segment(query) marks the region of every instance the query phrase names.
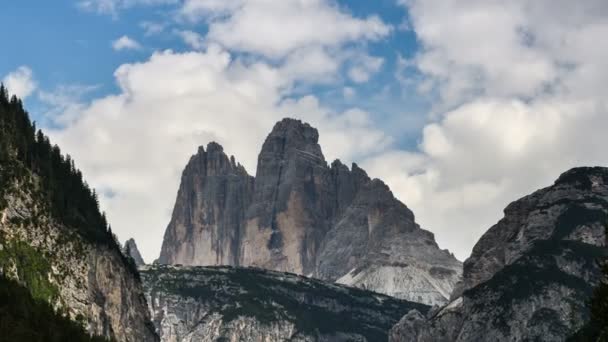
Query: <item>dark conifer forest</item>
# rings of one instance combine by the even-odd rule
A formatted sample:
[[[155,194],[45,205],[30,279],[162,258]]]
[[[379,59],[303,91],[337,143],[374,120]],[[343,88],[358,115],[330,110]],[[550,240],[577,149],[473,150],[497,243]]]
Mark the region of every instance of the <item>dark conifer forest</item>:
[[[108,224],[104,213],[100,212],[97,194],[87,184],[83,179],[81,171],[76,168],[73,159],[68,155],[63,155],[59,147],[51,143],[48,137],[31,122],[28,112],[24,109],[22,101],[14,96],[9,98],[7,89],[0,85],[0,194],[7,185],[30,172],[38,176],[41,181],[41,189],[45,196],[45,200],[54,219],[66,226],[75,230],[89,242],[105,244],[118,248],[117,244]]]

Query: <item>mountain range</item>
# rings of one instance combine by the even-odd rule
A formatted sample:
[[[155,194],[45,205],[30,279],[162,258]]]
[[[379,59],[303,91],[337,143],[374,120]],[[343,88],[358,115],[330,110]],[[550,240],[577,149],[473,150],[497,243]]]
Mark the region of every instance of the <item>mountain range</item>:
[[[100,207],[96,196],[69,155],[64,155],[31,121],[21,102],[0,86],[0,340],[17,341],[347,341],[601,341],[608,333],[608,275],[602,272],[602,261],[608,257],[608,168],[574,168],[562,174],[554,184],[515,201],[505,208],[505,216],[483,235],[464,264],[437,246],[433,234],[419,227],[410,208],[396,199],[383,181],[372,179],[354,163],[349,169],[339,161],[326,162],[318,142],[318,130],[298,120],[284,119],[276,124],[261,148],[254,178],[216,142],[199,149],[184,170],[172,217],[165,234],[160,257],[154,265],[145,265],[133,239],[120,246]]]

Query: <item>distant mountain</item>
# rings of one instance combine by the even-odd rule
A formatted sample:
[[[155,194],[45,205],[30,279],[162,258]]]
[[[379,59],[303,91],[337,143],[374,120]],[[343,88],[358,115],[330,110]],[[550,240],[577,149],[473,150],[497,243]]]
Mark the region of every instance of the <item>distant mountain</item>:
[[[136,243],[134,239],[130,237],[130,239],[126,241],[123,250],[124,255],[128,256],[132,258],[136,266],[139,267],[145,265],[145,263],[140,253]]]
[[[155,324],[163,341],[201,342],[224,341],[386,341],[388,330],[405,314],[413,308],[425,313],[429,306],[410,302],[363,290],[331,284],[297,275],[251,268],[207,267],[145,266],[141,271],[147,297]]]
[[[252,178],[234,157],[228,157],[218,143],[211,143],[191,158],[183,173],[172,217],[165,234],[159,261],[164,264],[255,266],[273,270],[297,273],[365,288],[401,298],[428,304],[446,303],[454,286],[461,276],[462,265],[449,251],[439,249],[432,233],[420,228],[415,222],[413,213],[393,196],[389,188],[380,180],[371,178],[354,163],[350,169],[338,160],[328,165],[319,146],[317,129],[298,120],[284,119],[276,124],[266,139],[259,154],[256,176]]]
[[[594,288],[603,277],[598,261],[608,256],[607,238],[608,214],[608,168],[575,168],[561,175],[554,185],[538,191],[511,204],[506,208],[504,218],[486,232],[474,247],[471,257],[465,261],[462,287],[455,293],[452,302],[427,318],[416,312],[409,313],[391,330],[391,341],[563,341],[584,326],[589,319],[588,303]]]
[[[0,86],[0,283],[0,339],[11,341],[82,341],[93,340],[90,335],[118,341],[154,341],[158,339],[151,324],[137,271],[123,254],[99,207],[95,192],[88,187],[70,157],[61,154],[59,147],[51,145],[49,139],[32,124],[20,100],[15,97],[8,99],[6,90]]]

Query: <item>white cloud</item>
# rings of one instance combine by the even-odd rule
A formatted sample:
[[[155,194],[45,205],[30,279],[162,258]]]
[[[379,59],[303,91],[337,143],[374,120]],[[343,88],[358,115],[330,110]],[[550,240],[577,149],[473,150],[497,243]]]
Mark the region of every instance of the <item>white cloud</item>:
[[[2,83],[6,86],[9,91],[11,95],[15,95],[23,100],[33,93],[37,87],[37,83],[34,78],[32,70],[27,66],[21,66],[15,70],[16,71],[11,72],[3,78]]]
[[[384,62],[384,58],[370,56],[366,55],[360,55],[358,59],[356,59],[353,65],[348,72],[348,75],[353,82],[358,83],[363,83],[368,81],[374,73],[378,72],[382,66]]]
[[[604,132],[608,124],[608,103],[601,87],[608,79],[608,44],[604,38],[608,31],[608,5],[603,1],[570,2],[566,1],[503,1],[408,0],[403,2],[408,8],[413,28],[423,48],[412,60],[402,61],[404,66],[416,69],[419,74],[418,87],[430,96],[436,95],[433,122],[426,126],[417,152],[394,151],[369,158],[364,164],[372,175],[385,179],[400,198],[412,208],[422,226],[435,232],[439,243],[453,251],[461,258],[467,257],[478,237],[502,216],[502,209],[510,202],[541,187],[550,185],[560,173],[571,167],[585,165],[608,165],[608,157],[604,148],[608,143],[608,136]]]
[[[204,48],[205,46],[205,41],[203,37],[199,34],[195,32],[188,30],[184,30],[180,31],[176,31],[176,34],[188,45],[192,48],[196,50],[200,50]]]
[[[325,153],[328,158],[340,157],[350,160],[373,153],[380,147],[389,144],[392,140],[373,127],[369,113],[355,109],[338,114],[322,106],[315,97],[307,96],[297,99],[285,99],[283,93],[298,81],[299,73],[285,71],[284,66],[273,66],[267,63],[234,59],[229,52],[213,44],[203,51],[182,53],[167,51],[156,53],[146,62],[122,65],[114,74],[120,87],[120,93],[93,101],[76,120],[69,120],[65,128],[50,131],[50,136],[78,161],[89,182],[99,190],[102,206],[107,212],[114,229],[123,240],[134,235],[148,261],[157,257],[165,227],[169,219],[181,172],[189,157],[200,146],[214,140],[220,143],[253,173],[262,142],[276,121],[286,116],[304,119],[320,129]]]
[[[81,10],[95,12],[101,14],[108,14],[113,16],[117,16],[119,11],[130,7],[146,5],[145,6],[169,4],[175,4],[179,2],[179,0],[78,0],[77,5]]]
[[[128,50],[136,50],[141,49],[141,44],[125,35],[123,35],[123,36],[119,38],[112,42],[112,47],[115,51]]]
[[[181,11],[183,15],[193,20],[204,18],[209,21],[209,32],[206,39],[220,44],[232,50],[253,53],[272,58],[283,58],[298,49],[313,47],[335,47],[351,41],[376,40],[385,37],[392,29],[377,17],[356,18],[340,10],[336,5],[324,0],[286,0],[282,1],[260,0],[230,0],[226,1],[208,0],[186,0]]]
[[[144,35],[147,36],[151,36],[156,35],[162,33],[165,29],[167,24],[163,23],[148,21],[142,21],[139,26],[144,30]]]
[[[41,90],[38,93],[39,100],[45,105],[47,109],[43,114],[46,119],[52,120],[54,125],[65,125],[69,124],[79,117],[81,111],[87,106],[82,99],[85,95],[99,88],[99,85],[60,85],[51,91]]]

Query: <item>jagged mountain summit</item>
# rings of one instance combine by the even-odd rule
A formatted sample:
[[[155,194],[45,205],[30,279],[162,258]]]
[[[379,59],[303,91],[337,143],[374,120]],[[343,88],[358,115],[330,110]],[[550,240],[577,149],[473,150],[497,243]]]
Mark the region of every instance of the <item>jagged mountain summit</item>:
[[[321,281],[292,274],[251,268],[217,267],[204,267],[155,265],[142,268],[141,273],[144,281],[146,294],[155,325],[163,341],[201,342],[208,341],[333,341],[387,341],[389,329],[405,314],[413,309],[425,312],[430,308],[426,305],[410,302],[360,289],[331,284]]]
[[[127,256],[131,257],[135,263],[136,267],[140,267],[146,264],[142,257],[135,241],[132,237],[130,239],[126,241],[124,246],[123,249],[123,253]]]
[[[453,301],[427,318],[416,312],[409,313],[391,330],[391,341],[563,341],[580,329],[589,319],[587,303],[595,286],[601,281],[602,273],[597,261],[608,256],[607,238],[608,216],[608,168],[575,168],[561,175],[554,184],[510,204],[505,210],[505,217],[486,232],[474,247],[471,257],[465,261],[462,287],[454,293]]]
[[[318,130],[295,119],[284,119],[276,124],[266,139],[259,155],[255,178],[250,176],[234,157],[228,157],[217,143],[211,143],[191,158],[183,173],[172,217],[166,231],[159,260],[161,264],[251,266],[312,276],[322,279],[362,287],[401,298],[428,304],[440,304],[447,301],[461,274],[462,265],[449,251],[438,249],[433,234],[418,227],[410,209],[395,198],[389,188],[380,180],[371,178],[354,163],[350,169],[337,160],[328,166],[318,141]]]

